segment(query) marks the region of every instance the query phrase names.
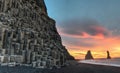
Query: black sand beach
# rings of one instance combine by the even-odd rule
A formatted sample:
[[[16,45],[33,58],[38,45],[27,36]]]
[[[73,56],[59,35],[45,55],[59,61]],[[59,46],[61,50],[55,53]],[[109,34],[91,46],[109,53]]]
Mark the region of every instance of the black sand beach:
[[[69,66],[64,67],[57,69],[51,69],[53,70],[47,69],[43,69],[28,67],[21,66],[17,67],[12,67],[2,66],[4,67],[0,66],[0,73],[120,73],[120,67],[105,66],[101,65],[94,65],[90,64],[78,63],[75,61],[69,61],[68,64],[69,62]]]
[[[70,65],[66,67],[61,68],[61,69],[52,70],[48,73],[120,73],[120,68],[118,67],[107,66],[99,65],[86,64],[82,63],[78,63],[74,61],[70,61],[69,63]]]

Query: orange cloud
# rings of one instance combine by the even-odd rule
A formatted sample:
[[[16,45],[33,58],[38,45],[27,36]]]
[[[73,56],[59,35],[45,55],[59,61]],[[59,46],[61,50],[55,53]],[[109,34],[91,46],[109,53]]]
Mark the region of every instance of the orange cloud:
[[[115,36],[115,35],[113,36],[110,30],[108,33],[109,33],[109,36],[106,36],[102,33],[99,32],[102,32],[107,30],[101,27],[99,27],[94,29],[97,30],[99,33],[98,33],[94,35],[91,35],[85,32],[82,32],[82,35],[77,35],[79,34],[75,35],[69,34],[63,32],[62,29],[59,28],[59,32],[63,39],[64,39],[63,42],[63,43],[67,48],[70,54],[72,55],[77,59],[84,59],[85,55],[88,50],[91,50],[94,57],[95,58],[106,58],[106,51],[109,50],[112,58],[119,57],[120,57],[120,36]]]
[[[97,40],[99,39],[94,39],[93,41],[93,39],[86,42],[91,42],[92,43],[93,42],[97,44],[95,45],[90,47],[89,45],[89,47],[85,46],[74,45],[73,43],[73,45],[68,43],[64,43],[66,46],[67,44],[67,47],[71,55],[72,55],[77,59],[84,59],[85,53],[86,55],[87,50],[91,50],[94,57],[95,58],[106,58],[106,51],[109,50],[111,55],[113,58],[118,57],[120,57],[120,43],[119,45],[120,41],[120,40],[117,39],[120,39],[118,36],[118,38],[114,37],[110,37],[108,38],[101,39]],[[76,54],[76,53],[80,53],[81,54]]]

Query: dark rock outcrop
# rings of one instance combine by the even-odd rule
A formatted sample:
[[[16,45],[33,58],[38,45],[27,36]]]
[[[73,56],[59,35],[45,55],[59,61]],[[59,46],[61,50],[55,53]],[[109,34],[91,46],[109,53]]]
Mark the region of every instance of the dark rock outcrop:
[[[86,55],[85,57],[86,61],[88,59],[94,59],[92,55],[90,50],[89,50]]]
[[[111,59],[109,51],[107,51],[107,59]]]
[[[71,56],[67,50],[66,49],[66,53],[65,56],[66,54],[66,59],[69,60],[75,60],[75,59],[72,55]]]
[[[46,8],[44,0],[36,0],[36,4],[40,7],[45,14],[47,14],[47,8]]]
[[[61,38],[56,28],[55,21],[48,16],[47,13],[47,9],[45,5],[44,0],[0,0],[0,39],[0,54],[3,59],[1,62],[14,62],[28,64],[32,65],[33,67],[44,68],[50,68],[55,67],[53,66],[59,67],[65,64],[65,61],[69,58],[69,54],[66,50],[66,49],[62,44]],[[11,59],[8,59],[9,58]]]

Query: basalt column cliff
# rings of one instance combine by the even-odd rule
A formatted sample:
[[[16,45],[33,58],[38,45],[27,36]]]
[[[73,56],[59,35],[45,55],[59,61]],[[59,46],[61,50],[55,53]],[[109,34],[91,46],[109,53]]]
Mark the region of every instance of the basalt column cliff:
[[[58,67],[63,66],[67,58],[68,53],[63,45],[62,46],[61,38],[57,31],[55,26],[55,22],[53,19],[49,18],[47,14],[47,10],[45,5],[44,0],[0,0],[0,60],[1,64],[3,63],[12,64],[16,64],[29,65],[34,67],[43,68],[47,68]]]

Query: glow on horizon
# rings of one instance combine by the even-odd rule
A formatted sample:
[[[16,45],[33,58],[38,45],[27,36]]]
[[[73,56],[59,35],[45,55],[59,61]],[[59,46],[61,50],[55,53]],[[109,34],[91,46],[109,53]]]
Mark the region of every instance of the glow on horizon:
[[[67,45],[66,47],[71,55],[75,57],[77,59],[84,59],[85,58],[85,54],[86,54],[88,50],[91,50],[92,54],[94,58],[106,58],[107,56],[106,50],[107,51],[108,50],[109,51],[112,58],[115,58],[120,57],[120,39],[119,41],[120,37],[119,36],[117,37],[114,36],[110,37],[104,37],[102,36],[101,38],[101,35],[96,35],[98,36],[92,36],[94,37],[90,36],[86,37],[87,36],[81,38],[85,39],[86,38],[86,39],[90,37],[92,37],[92,40],[85,40],[85,42],[89,42],[90,43],[91,42],[92,44],[92,42],[96,44],[96,45],[90,47],[89,45],[89,47],[85,46],[84,47],[82,46],[76,45],[71,43],[71,42],[64,40],[63,41],[64,43],[62,44]],[[79,41],[79,36],[75,37],[70,35],[71,36],[63,34],[60,32],[61,35],[65,37],[67,36],[68,37],[73,37],[78,39]],[[78,41],[77,43],[79,43]]]
[[[73,56],[76,58],[74,59],[85,59],[85,56],[87,52],[87,50],[88,50],[90,49],[84,50],[85,49],[79,50],[74,51],[76,50],[69,50],[68,48],[69,53]],[[101,58],[107,58],[107,54],[106,51],[108,50],[104,51],[98,51],[93,49],[92,51],[91,49],[92,56],[93,54],[94,59]],[[117,50],[112,52],[111,50],[110,53],[111,57],[114,58],[120,58],[119,53],[120,53],[118,49],[118,52]]]

